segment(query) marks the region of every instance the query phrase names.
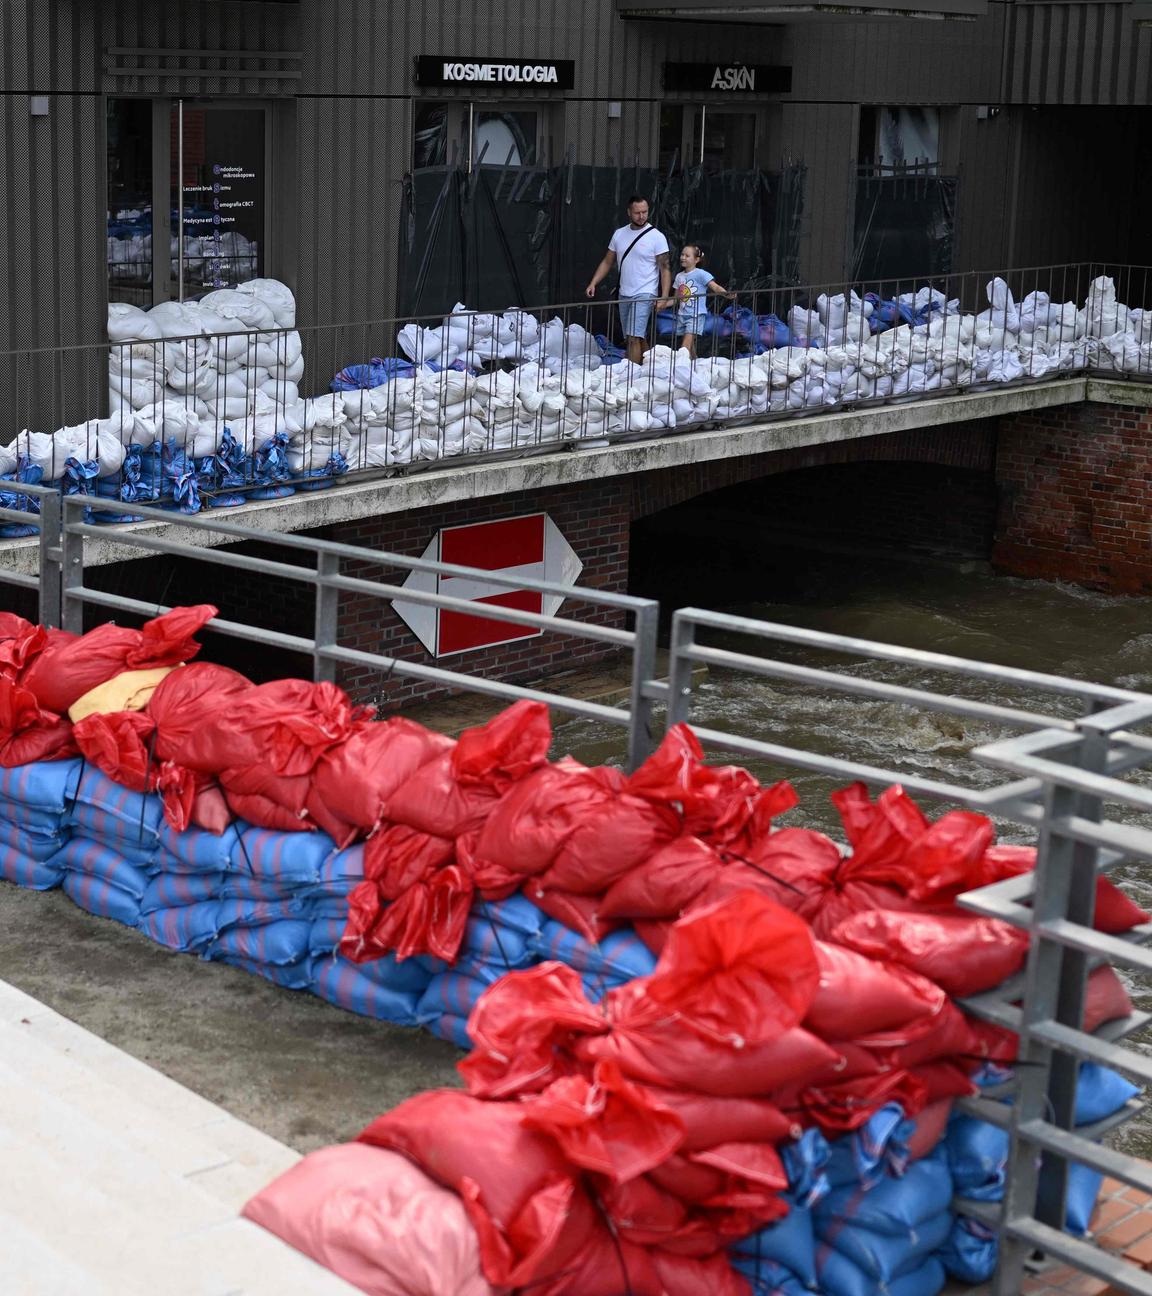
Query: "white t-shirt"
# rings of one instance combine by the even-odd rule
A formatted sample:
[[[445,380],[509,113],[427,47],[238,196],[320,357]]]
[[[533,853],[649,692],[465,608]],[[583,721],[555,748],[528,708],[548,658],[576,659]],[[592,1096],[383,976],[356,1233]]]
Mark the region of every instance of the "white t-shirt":
[[[616,257],[616,263],[620,273],[619,296],[624,297],[654,296],[659,292],[660,278],[657,257],[669,252],[669,246],[664,235],[649,224],[644,227],[647,231],[625,259],[626,251],[641,232],[628,225],[617,229],[612,237],[609,247]]]

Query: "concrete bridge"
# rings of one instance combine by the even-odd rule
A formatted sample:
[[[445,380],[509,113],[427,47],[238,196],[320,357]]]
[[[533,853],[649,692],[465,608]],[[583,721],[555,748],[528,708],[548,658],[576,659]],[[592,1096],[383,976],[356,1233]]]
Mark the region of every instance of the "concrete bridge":
[[[1007,574],[1065,580],[1119,593],[1152,593],[1152,385],[1082,376],[877,407],[757,421],[716,430],[435,468],[225,509],[211,516],[263,531],[268,540],[239,550],[260,554],[282,532],[301,532],[368,549],[417,556],[444,530],[545,513],[582,563],[580,584],[607,591],[626,591],[633,526],[679,504],[742,483],[765,481],[765,526],[812,537],[821,525],[797,514],[859,520],[864,493],[870,534],[839,533],[842,540],[876,539],[956,549],[986,557]],[[161,603],[213,601],[227,614],[291,633],[310,633],[313,611],[310,588],[179,558],[149,563],[117,539],[118,526],[86,541],[86,583]],[[545,636],[466,651],[466,670],[507,679],[528,678],[556,665],[579,666],[604,653],[602,645],[558,645]],[[340,605],[340,641],[406,659],[431,659],[426,647],[390,605],[345,594]],[[4,542],[0,567],[34,572],[37,541]],[[195,545],[212,544],[215,537],[185,528],[174,521],[136,526]],[[342,681],[351,691],[381,697],[380,679],[352,668]],[[382,692],[393,703],[428,692],[428,685],[395,679]],[[470,566],[516,565],[467,551],[452,559]]]

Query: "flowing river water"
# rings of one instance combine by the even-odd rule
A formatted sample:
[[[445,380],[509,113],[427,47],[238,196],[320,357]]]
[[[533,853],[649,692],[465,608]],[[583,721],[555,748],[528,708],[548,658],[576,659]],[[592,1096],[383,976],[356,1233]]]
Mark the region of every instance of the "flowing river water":
[[[725,602],[732,585],[721,573],[684,569],[675,600],[666,597],[666,606],[703,606],[764,620],[1152,692],[1152,598],[1113,597],[1061,584],[997,576],[984,561],[927,559],[910,555],[821,552],[780,549],[760,575],[741,571],[738,583],[755,594],[755,602]],[[713,671],[696,685],[691,718],[704,726],[891,769],[897,777],[915,775],[981,788],[1010,777],[969,758],[973,747],[1013,732],[984,721],[930,712],[783,681]],[[1061,716],[1079,715],[1084,707],[1076,700],[999,683],[963,679],[903,664],[842,657],[800,646],[713,635],[706,642],[865,678],[942,691]],[[732,755],[766,781],[790,777],[801,801],[780,823],[818,828],[844,840],[827,794],[845,781]],[[590,763],[619,760],[620,736],[604,727],[580,722],[559,729],[556,748]],[[1137,901],[1152,908],[1152,865],[1128,864],[1112,874]],[[1152,1157],[1152,1119],[1134,1122],[1120,1138],[1134,1150]],[[1123,974],[1139,1007],[1152,1010],[1152,983]],[[1035,838],[1026,827],[1002,822],[999,840],[1030,843]],[[1146,823],[1137,812],[1112,806],[1113,818]],[[920,797],[920,802],[933,817],[945,807]],[[1134,1042],[1152,1052],[1152,1034]]]

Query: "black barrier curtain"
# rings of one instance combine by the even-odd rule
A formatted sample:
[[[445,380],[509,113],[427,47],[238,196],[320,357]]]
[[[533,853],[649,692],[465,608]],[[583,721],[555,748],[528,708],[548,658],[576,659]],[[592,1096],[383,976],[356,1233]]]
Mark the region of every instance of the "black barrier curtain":
[[[479,311],[579,301],[614,229],[626,222],[625,207],[630,194],[643,193],[651,200],[654,224],[668,237],[675,273],[681,246],[689,241],[706,247],[708,269],[727,287],[747,289],[780,285],[796,261],[792,222],[781,221],[780,195],[795,203],[802,183],[797,176],[761,171],[707,173],[699,167],[664,176],[652,169],[566,165],[555,168],[478,166],[470,174],[457,168],[419,168],[406,177],[398,273],[400,313],[410,316],[443,314],[459,301]]]
[[[952,268],[953,235],[958,181],[954,176],[879,176],[859,176],[856,193],[853,282],[949,273]]]

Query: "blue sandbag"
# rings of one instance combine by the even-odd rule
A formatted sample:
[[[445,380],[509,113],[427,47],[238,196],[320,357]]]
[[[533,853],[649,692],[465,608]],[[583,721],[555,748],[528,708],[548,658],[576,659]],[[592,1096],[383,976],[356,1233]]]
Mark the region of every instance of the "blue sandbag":
[[[539,937],[532,939],[532,946],[542,960],[555,959],[581,971],[613,975],[629,980],[650,975],[655,970],[656,958],[631,928],[625,928],[611,933],[595,945],[557,921],[549,919]]]
[[[998,1241],[996,1233],[974,1219],[958,1217],[947,1241],[937,1254],[949,1275],[962,1282],[974,1285],[988,1282],[994,1274],[998,1260]]]
[[[1118,1073],[1096,1063],[1084,1062],[1080,1065],[1075,1117],[1077,1125],[1092,1124],[1114,1114],[1140,1093],[1140,1089]]]
[[[95,876],[70,871],[65,873],[61,885],[64,892],[81,908],[97,916],[113,919],[131,927],[136,926],[139,918],[139,899],[109,882]]]
[[[207,874],[163,873],[153,875],[141,899],[141,914],[148,914],[158,910],[178,908],[204,902],[218,900],[225,877],[224,873]]]
[[[416,366],[410,361],[394,357],[383,359],[374,356],[367,364],[350,364],[336,374],[330,385],[333,392],[341,392],[371,389],[385,384],[397,376],[408,376],[415,372]]]
[[[312,919],[338,919],[343,922],[347,921],[349,910],[349,896],[359,883],[349,881],[344,883],[331,882],[313,885],[306,885],[298,888],[297,894],[302,907]]]
[[[238,958],[275,966],[291,965],[307,959],[311,923],[287,919],[283,919],[256,926],[230,926],[222,929],[215,941],[208,948],[205,956],[209,959]]]
[[[141,915],[138,925],[140,930],[156,943],[174,951],[199,953],[216,938],[220,930],[219,905],[212,900],[177,907],[156,909]]]
[[[887,1177],[866,1190],[849,1185],[836,1188],[814,1208],[817,1230],[823,1237],[842,1228],[845,1223],[896,1237],[904,1237],[928,1220],[947,1211],[954,1192],[953,1181],[943,1149],[912,1163],[901,1178]]]
[[[417,1024],[416,1009],[418,996],[388,988],[367,978],[353,965],[343,960],[325,959],[313,966],[314,975],[311,989],[314,994],[337,1006],[362,1015],[401,1025],[412,1026]]]
[[[1072,1163],[1069,1167],[1065,1220],[1067,1231],[1081,1236],[1087,1232],[1103,1180],[1102,1174],[1082,1164]]]
[[[417,1020],[423,1025],[446,1013],[467,1019],[477,1001],[489,987],[489,983],[458,971],[450,971],[433,977],[419,1000],[416,1011]]]
[[[59,810],[39,808],[0,798],[0,820],[8,825],[45,835],[56,834],[67,834],[67,811],[63,809]]]
[[[788,1180],[789,1188],[787,1198],[802,1207],[811,1207],[827,1195],[831,1187],[825,1170],[831,1151],[828,1141],[819,1130],[813,1128],[805,1131],[798,1140],[780,1145],[778,1149]]]
[[[10,768],[0,768],[0,800],[62,814],[70,805],[78,780],[83,761],[77,758],[68,760],[38,762]]]
[[[739,1241],[732,1249],[735,1257],[749,1257],[772,1263],[794,1275],[808,1288],[816,1288],[816,1240],[812,1211],[795,1205],[789,1197],[790,1207],[788,1216]]]
[[[537,956],[530,942],[530,937],[522,932],[506,927],[495,918],[492,906],[486,906],[488,912],[474,908],[468,920],[461,948],[461,954],[476,961],[488,963],[508,970],[525,966],[535,961]]]
[[[286,883],[318,883],[321,879],[321,870],[327,858],[337,851],[333,839],[321,832],[282,832],[247,826],[239,834],[231,856],[231,868],[238,873]]]
[[[880,1283],[887,1283],[919,1265],[926,1256],[932,1254],[945,1244],[952,1230],[955,1215],[946,1210],[898,1236],[861,1227],[853,1223],[839,1229],[822,1241],[829,1244],[840,1255],[847,1258],[861,1271]],[[819,1253],[821,1261],[828,1246],[822,1246]]]
[[[339,918],[326,917],[313,920],[309,945],[310,953],[315,957],[331,954],[338,947],[346,925],[345,921]]]
[[[424,993],[431,979],[427,972],[410,959],[398,963],[393,955],[359,964],[329,952],[318,957],[313,971],[318,974],[320,962],[326,959],[340,965],[346,965],[375,984],[398,992],[418,997]]]
[[[33,859],[16,850],[6,847],[0,847],[0,879],[28,889],[48,890],[60,886],[66,871],[53,859],[45,861]]]
[[[110,883],[133,897],[139,910],[139,903],[147,888],[150,880],[147,871],[126,860],[115,849],[75,836],[61,848],[54,861],[67,870],[87,875]]]
[[[826,1171],[829,1183],[834,1187],[849,1184],[856,1186],[878,1183],[887,1171],[900,1174],[908,1163],[907,1144],[915,1125],[906,1119],[903,1110],[898,1104],[890,1103],[881,1108],[857,1131],[831,1142]]]
[[[311,928],[311,919],[298,901],[291,897],[269,900],[262,900],[234,897],[219,899],[222,928],[233,927],[259,927],[283,921],[300,922]]]
[[[334,850],[320,865],[318,881],[322,887],[330,883],[341,884],[351,883],[353,886],[364,880],[364,858],[365,848],[363,843],[358,843],[343,850]]]
[[[190,829],[178,833],[165,821],[159,827],[158,835],[165,854],[164,867],[172,871],[189,872],[219,872],[234,867],[233,856],[242,824],[233,823],[220,835],[200,829]]]
[[[474,1045],[467,1031],[467,1019],[446,1012],[422,1024],[428,1032],[466,1051],[471,1051]]]
[[[734,1255],[731,1261],[732,1267],[750,1282],[753,1296],[810,1296],[811,1289],[795,1274],[769,1259],[759,1259],[749,1255]]]
[[[502,900],[490,901],[475,900],[473,907],[473,915],[497,922],[503,927],[522,933],[527,936],[536,936],[540,934],[548,920],[547,915],[522,893],[518,892]]]
[[[218,898],[273,902],[292,900],[303,917],[307,907],[308,887],[296,884],[282,884],[275,881],[241,874],[228,873],[223,876]]]
[[[932,1253],[945,1242],[951,1230],[953,1217],[947,1213],[926,1224],[922,1235],[923,1247],[912,1250],[906,1241],[875,1234],[866,1236],[866,1230],[858,1230],[852,1259],[840,1247],[840,1238],[831,1246],[820,1247],[817,1252],[818,1290],[828,1296],[877,1296],[880,1291],[886,1296],[934,1296],[945,1284],[945,1272],[941,1263]],[[869,1266],[866,1270],[857,1261],[856,1256],[865,1258]]]
[[[983,1200],[1001,1200],[1006,1179],[1006,1161],[1009,1148],[1009,1135],[1007,1131],[987,1122],[962,1114],[955,1114],[949,1123],[944,1141],[953,1177],[956,1192],[959,1196]]]
[[[260,976],[284,988],[294,990],[308,990],[311,986],[311,971],[310,960],[306,959],[296,964],[274,965],[230,954],[214,960],[252,974]]]
[[[23,824],[0,819],[0,853],[6,850],[15,851],[29,859],[37,861],[47,861],[55,855],[70,837],[70,831],[64,828],[54,831],[35,831]]]
[[[135,792],[115,782],[94,766],[86,765],[76,788],[72,816],[83,805],[102,812],[104,817],[115,822],[105,829],[109,837],[116,835],[119,828],[119,836],[125,840],[157,846],[159,842],[159,830],[163,822],[163,806],[160,796]]]
[[[69,813],[69,823],[78,835],[112,849],[125,859],[140,866],[153,867],[160,854],[160,848],[156,839],[146,828],[142,830],[140,823],[130,824],[109,814],[102,808],[78,801]]]

